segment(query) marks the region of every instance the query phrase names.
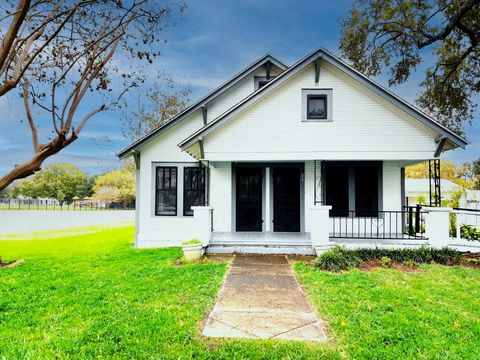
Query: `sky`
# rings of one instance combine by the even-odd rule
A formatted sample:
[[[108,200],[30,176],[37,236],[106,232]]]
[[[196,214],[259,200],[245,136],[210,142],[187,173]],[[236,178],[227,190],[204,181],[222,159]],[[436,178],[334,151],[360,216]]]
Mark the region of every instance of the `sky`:
[[[341,22],[347,15],[352,5],[352,0],[277,0],[273,1],[259,0],[187,0],[187,10],[176,21],[175,26],[167,29],[161,35],[167,42],[161,46],[162,56],[155,61],[154,68],[163,70],[170,75],[178,85],[191,89],[190,100],[194,101],[215,88],[261,56],[269,52],[290,65],[314,50],[323,47],[339,56],[338,48]],[[90,120],[77,141],[45,163],[72,163],[91,174],[101,173],[122,166],[115,154],[130,143],[123,137],[120,122],[123,115],[118,111],[109,111],[100,114]],[[0,174],[7,172],[15,165],[28,160],[32,154],[32,147],[23,109],[16,93],[11,92],[8,96],[0,98],[0,148],[3,154],[0,158]],[[470,162],[480,157],[480,114],[477,110],[472,126],[464,127],[470,143],[466,150],[459,149],[445,153],[445,158],[458,163]],[[390,89],[412,104],[419,91],[418,84],[423,76],[422,67],[408,83]],[[140,88],[125,99],[136,104],[144,95],[144,89]],[[86,98],[78,113],[86,113],[92,108]],[[44,140],[50,129],[43,127],[39,131]],[[386,87],[387,82],[385,76],[375,79]]]

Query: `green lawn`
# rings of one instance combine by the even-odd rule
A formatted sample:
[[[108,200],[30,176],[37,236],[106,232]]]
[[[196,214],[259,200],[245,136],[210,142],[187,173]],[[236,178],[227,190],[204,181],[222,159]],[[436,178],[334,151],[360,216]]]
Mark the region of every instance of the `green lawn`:
[[[319,315],[328,321],[330,341],[323,345],[297,342],[221,339],[208,339],[200,336],[203,321],[213,305],[228,264],[209,262],[179,267],[173,264],[181,255],[180,249],[141,250],[132,248],[133,228],[128,227],[49,239],[45,232],[42,239],[14,241],[0,241],[0,254],[6,259],[20,258],[26,261],[21,266],[0,270],[0,359],[49,358],[221,358],[228,359],[261,358],[272,359],[283,358],[393,358],[477,359],[480,352],[480,271],[468,268],[426,265],[417,273],[403,273],[388,269],[365,273],[355,270],[340,275],[322,272],[304,264],[295,264],[294,269]]]
[[[206,263],[184,266],[171,265],[182,254],[180,249],[141,250],[132,248],[133,228],[129,227],[59,238],[13,241],[0,241],[0,254],[6,259],[25,259],[24,264],[13,268],[0,269],[0,359],[45,358],[126,358],[130,359],[147,358],[221,358],[225,359],[256,358],[319,358],[326,353],[329,358],[338,358],[337,352],[324,346],[288,342],[207,339],[200,336],[202,324],[211,309],[227,268],[227,263]]]
[[[480,270],[464,267],[448,267],[440,265],[422,265],[419,272],[405,273],[392,269],[379,269],[372,272],[362,272],[356,269],[345,273],[335,274],[319,271],[304,264],[295,264],[295,271],[297,276],[309,295],[311,303],[329,324],[336,345],[347,358],[386,359],[478,359],[480,352]]]

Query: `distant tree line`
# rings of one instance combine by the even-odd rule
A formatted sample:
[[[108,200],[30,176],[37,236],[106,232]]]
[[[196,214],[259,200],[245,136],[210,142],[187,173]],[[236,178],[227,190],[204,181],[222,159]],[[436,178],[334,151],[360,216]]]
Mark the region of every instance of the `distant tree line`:
[[[90,176],[72,164],[55,164],[47,166],[46,168],[37,172],[30,178],[16,183],[0,192],[0,197],[5,197],[17,198],[21,196],[35,199],[40,198],[51,198],[60,201],[66,201],[70,202],[77,199],[83,200],[87,198],[99,201],[114,202],[132,202],[135,198],[135,180],[134,169],[131,164],[126,163],[121,169],[114,170],[103,174]]]
[[[479,159],[470,163],[466,163],[459,165],[446,160],[441,160],[441,174],[440,172],[441,179],[449,180],[467,189],[480,190],[480,159]],[[428,162],[423,162],[406,168],[406,178],[428,178],[429,175]]]

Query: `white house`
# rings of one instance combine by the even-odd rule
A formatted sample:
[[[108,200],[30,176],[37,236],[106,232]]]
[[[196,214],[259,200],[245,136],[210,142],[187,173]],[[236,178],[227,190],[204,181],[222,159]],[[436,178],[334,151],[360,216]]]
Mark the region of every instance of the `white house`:
[[[322,231],[330,239],[359,239],[373,243],[380,240],[424,240],[415,218],[421,215],[405,212],[404,167],[417,162],[438,158],[444,151],[468,145],[466,141],[408,103],[363,75],[324,49],[318,49],[290,67],[271,55],[262,57],[165,124],[120,152],[119,158],[134,157],[137,165],[136,247],[155,247],[179,245],[183,241],[200,237],[209,251],[313,252],[312,244]]]

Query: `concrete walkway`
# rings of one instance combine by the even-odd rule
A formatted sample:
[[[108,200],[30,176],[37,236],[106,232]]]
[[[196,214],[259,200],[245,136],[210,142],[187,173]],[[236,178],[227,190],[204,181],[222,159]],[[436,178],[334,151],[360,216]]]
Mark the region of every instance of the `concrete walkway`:
[[[308,303],[305,295],[291,271],[290,266],[285,256],[237,255],[234,260],[214,308],[210,314],[203,332],[203,336],[218,337],[259,338],[294,340],[326,341],[326,334],[324,324],[316,315]]]

